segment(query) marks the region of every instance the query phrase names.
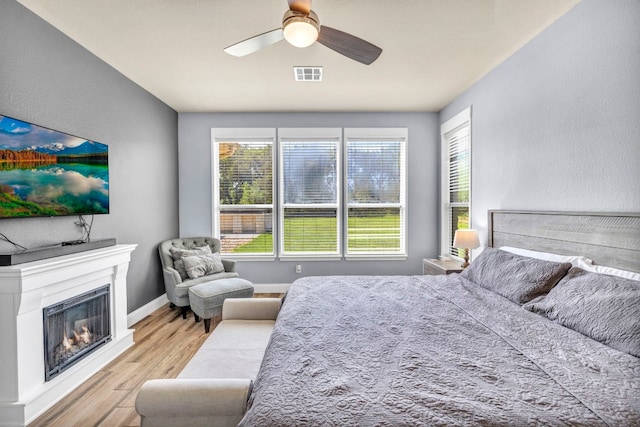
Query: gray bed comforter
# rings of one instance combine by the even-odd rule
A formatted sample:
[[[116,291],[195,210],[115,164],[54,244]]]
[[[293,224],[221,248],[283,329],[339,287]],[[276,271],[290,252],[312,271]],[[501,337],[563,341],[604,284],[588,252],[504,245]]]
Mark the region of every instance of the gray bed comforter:
[[[253,390],[242,426],[376,426],[535,425],[640,426],[640,359],[608,347],[524,309],[519,305],[456,275],[403,277],[347,276],[304,278],[295,282],[287,295]]]

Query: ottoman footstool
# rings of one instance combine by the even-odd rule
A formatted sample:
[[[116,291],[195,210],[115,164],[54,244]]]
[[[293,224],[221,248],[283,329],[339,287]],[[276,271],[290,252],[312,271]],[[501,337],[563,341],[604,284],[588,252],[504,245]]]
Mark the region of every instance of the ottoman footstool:
[[[221,313],[223,303],[226,298],[249,298],[253,297],[254,289],[252,283],[247,280],[239,278],[229,278],[225,279],[220,279],[192,286],[188,289],[190,305],[195,316],[196,322],[202,317],[204,320],[205,333],[209,333],[210,329],[211,318]]]

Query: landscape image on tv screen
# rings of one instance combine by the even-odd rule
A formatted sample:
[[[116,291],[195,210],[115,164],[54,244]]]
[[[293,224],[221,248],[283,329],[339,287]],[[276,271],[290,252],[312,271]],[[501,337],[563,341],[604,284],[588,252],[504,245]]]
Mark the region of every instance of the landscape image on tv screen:
[[[31,217],[100,214],[109,213],[108,145],[70,135],[5,116],[0,115],[0,218]]]

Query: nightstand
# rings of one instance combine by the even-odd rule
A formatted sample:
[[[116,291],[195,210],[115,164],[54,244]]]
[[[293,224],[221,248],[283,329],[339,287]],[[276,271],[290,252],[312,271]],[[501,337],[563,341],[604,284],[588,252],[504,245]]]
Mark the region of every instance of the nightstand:
[[[459,273],[463,271],[460,261],[453,260],[427,259],[423,259],[423,275],[439,275],[444,274]]]

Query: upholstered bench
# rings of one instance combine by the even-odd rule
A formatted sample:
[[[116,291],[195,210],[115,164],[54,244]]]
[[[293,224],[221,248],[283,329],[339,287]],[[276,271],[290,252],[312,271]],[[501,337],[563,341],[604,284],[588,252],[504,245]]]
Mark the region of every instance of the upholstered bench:
[[[209,333],[210,329],[211,319],[222,312],[222,307],[226,298],[249,298],[253,297],[254,289],[252,283],[247,280],[235,277],[237,278],[232,278],[220,279],[191,286],[188,291],[190,306],[194,313],[196,322],[200,321],[200,318],[204,319],[205,333]]]
[[[222,320],[208,337],[177,378],[148,380],[142,387],[137,396],[135,404],[136,411],[141,415],[141,427],[172,427],[179,426],[202,427],[235,427],[243,417],[252,385],[258,373],[281,306],[281,298],[243,298],[225,300],[222,313]]]

